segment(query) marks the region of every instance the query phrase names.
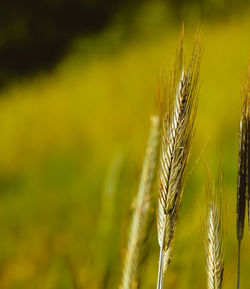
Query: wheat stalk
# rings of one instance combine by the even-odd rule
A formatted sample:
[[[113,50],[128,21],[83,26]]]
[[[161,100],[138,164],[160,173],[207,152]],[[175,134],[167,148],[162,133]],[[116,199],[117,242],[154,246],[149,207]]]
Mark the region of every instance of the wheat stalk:
[[[207,289],[222,289],[223,276],[224,264],[223,255],[222,234],[223,230],[222,219],[222,202],[218,203],[217,197],[213,188],[212,192],[209,186],[207,194],[209,196],[208,203],[207,223],[206,230],[207,237],[206,240],[206,250],[207,284]]]
[[[152,200],[152,191],[156,173],[156,168],[158,156],[158,150],[160,126],[159,116],[155,116],[151,118],[151,129],[148,141],[145,159],[144,162],[139,189],[137,196],[135,210],[132,219],[131,227],[127,251],[126,254],[123,272],[122,281],[120,288],[125,289],[138,288],[140,280],[139,271],[141,261],[145,253],[145,247],[143,244],[147,238],[147,233],[149,230],[150,218],[151,220],[153,215],[151,211],[150,213]]]
[[[159,176],[159,182],[160,186],[159,190],[158,213],[157,219],[158,239],[160,247],[160,252],[158,274],[157,289],[163,289],[163,283],[164,275],[172,256],[173,243],[175,230],[183,193],[183,188],[186,165],[189,157],[191,141],[194,134],[194,124],[197,108],[197,95],[196,91],[199,73],[201,51],[200,44],[200,34],[196,39],[191,60],[189,66],[185,69],[183,61],[183,40],[184,34],[182,33],[180,43],[177,48],[176,61],[174,69],[167,86],[165,83],[165,79],[163,79],[163,92],[161,98],[163,99],[162,130]]]
[[[237,191],[237,228],[238,250],[238,271],[237,288],[239,288],[240,276],[240,248],[242,239],[244,234],[244,230],[245,212],[247,200],[247,160],[248,134],[249,136],[248,127],[248,121],[249,119],[248,114],[248,110],[249,86],[249,74],[243,82],[241,91],[242,101],[241,118],[240,122],[239,143],[238,168]],[[249,196],[248,201],[249,203]]]

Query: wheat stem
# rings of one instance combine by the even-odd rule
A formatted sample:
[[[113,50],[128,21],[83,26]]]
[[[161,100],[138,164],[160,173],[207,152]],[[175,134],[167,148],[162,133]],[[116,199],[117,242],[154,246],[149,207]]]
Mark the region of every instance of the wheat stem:
[[[239,289],[240,281],[240,258],[241,246],[241,242],[239,239],[238,244],[238,266],[237,281],[237,289]]]

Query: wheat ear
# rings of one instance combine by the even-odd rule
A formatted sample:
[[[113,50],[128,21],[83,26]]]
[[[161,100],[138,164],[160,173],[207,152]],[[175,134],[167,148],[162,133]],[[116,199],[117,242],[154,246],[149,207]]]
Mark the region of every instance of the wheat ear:
[[[206,240],[206,256],[207,278],[207,289],[222,289],[223,275],[224,266],[223,253],[223,248],[222,239],[223,229],[222,218],[223,220],[222,211],[222,202],[219,203],[217,196],[214,190],[214,187],[212,191],[210,187],[207,192],[208,198],[207,218],[206,235],[207,235]]]
[[[153,116],[151,119],[151,129],[146,152],[139,189],[137,196],[135,210],[132,219],[131,228],[129,238],[128,246],[125,258],[122,281],[120,288],[127,289],[135,288],[139,287],[140,278],[139,274],[140,264],[145,252],[144,253],[145,247],[143,244],[147,238],[147,233],[149,229],[150,219],[154,217],[151,211],[152,207],[152,191],[155,178],[158,155],[159,136],[160,128],[159,116]]]
[[[248,166],[247,174],[248,176],[247,183],[248,193],[247,191],[248,199],[248,221],[249,233],[250,231],[250,191],[249,187],[250,181],[250,165],[249,161],[250,145],[250,59],[249,57],[248,70],[245,82],[245,93],[247,96],[247,107],[246,111],[247,115],[247,168]]]
[[[194,133],[194,124],[197,108],[197,85],[199,73],[201,51],[200,44],[200,36],[198,36],[195,42],[192,57],[189,66],[185,69],[183,61],[183,32],[177,49],[176,60],[174,70],[166,86],[163,78],[162,93],[163,102],[162,123],[162,132],[159,175],[159,194],[157,222],[158,238],[160,249],[157,288],[162,289],[164,276],[166,270],[171,259],[172,253],[174,235],[183,193],[183,188],[186,166],[189,156],[191,143]]]
[[[249,75],[243,82],[241,91],[242,101],[241,118],[240,122],[239,143],[238,168],[237,191],[237,228],[238,250],[238,269],[237,288],[239,288],[240,276],[240,249],[241,243],[244,233],[244,228],[245,214],[247,199],[247,168],[247,160],[248,124],[248,108],[249,86]]]

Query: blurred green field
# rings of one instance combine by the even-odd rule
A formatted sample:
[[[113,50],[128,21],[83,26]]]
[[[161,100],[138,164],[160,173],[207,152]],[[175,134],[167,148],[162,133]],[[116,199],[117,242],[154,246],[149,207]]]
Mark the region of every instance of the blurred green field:
[[[159,31],[140,38],[140,31],[129,41],[110,51],[95,46],[96,53],[86,59],[79,53],[73,51],[53,72],[15,83],[0,93],[0,285],[1,289],[64,288],[116,288],[120,280],[122,260],[126,246],[127,233],[133,206],[133,199],[137,190],[149,126],[149,116],[156,112],[157,79],[161,69],[172,66],[181,25],[169,25]],[[172,263],[166,275],[166,288],[205,288],[206,282],[203,238],[204,185],[206,180],[205,162],[209,163],[213,175],[221,163],[224,170],[224,184],[227,207],[225,245],[224,289],[236,287],[237,255],[236,230],[236,192],[239,112],[240,108],[240,82],[243,73],[246,69],[250,50],[250,12],[243,15],[203,24],[203,55],[200,82],[200,99],[197,120],[197,128],[190,163],[190,169],[205,146],[205,151],[187,182],[177,232]],[[157,273],[158,246],[155,227],[151,251],[146,269],[142,288],[155,288]],[[245,231],[242,247],[241,289],[249,289],[250,251],[249,233]],[[187,59],[191,52],[196,27],[190,24],[185,27],[185,48]]]

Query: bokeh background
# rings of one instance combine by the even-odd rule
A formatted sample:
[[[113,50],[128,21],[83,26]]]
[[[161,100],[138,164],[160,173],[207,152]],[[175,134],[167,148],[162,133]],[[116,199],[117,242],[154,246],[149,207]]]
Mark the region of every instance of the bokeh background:
[[[238,133],[240,110],[240,85],[242,76],[247,67],[250,50],[250,6],[248,0],[137,0],[36,0],[2,0],[0,4],[0,212],[0,288],[5,289],[52,289],[117,288],[121,278],[122,262],[125,251],[134,198],[137,192],[151,115],[157,112],[156,100],[158,76],[161,70],[172,66],[182,23],[185,22],[185,55],[189,59],[197,25],[203,28],[203,55],[200,79],[200,100],[197,118],[197,127],[189,167],[193,167],[199,155],[203,152],[187,182],[176,237],[173,259],[166,277],[166,288],[206,288],[205,257],[203,248],[206,164],[210,167],[211,176],[216,175],[218,167],[223,166],[226,215],[224,288],[236,288],[237,256],[236,227],[236,196]],[[143,273],[144,277],[142,288],[156,288],[158,249],[156,227],[153,231],[149,258]],[[241,289],[250,289],[250,240],[246,229],[242,247]]]

